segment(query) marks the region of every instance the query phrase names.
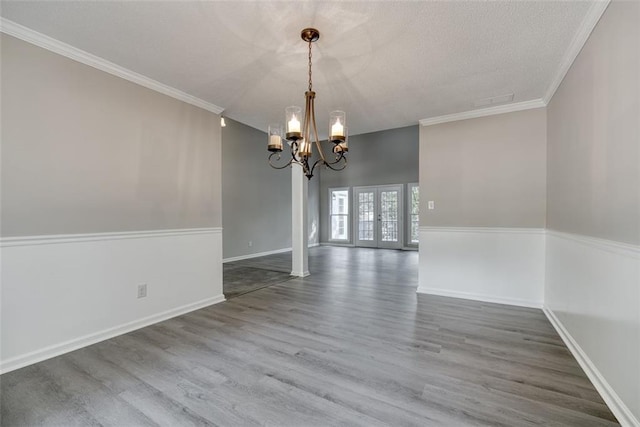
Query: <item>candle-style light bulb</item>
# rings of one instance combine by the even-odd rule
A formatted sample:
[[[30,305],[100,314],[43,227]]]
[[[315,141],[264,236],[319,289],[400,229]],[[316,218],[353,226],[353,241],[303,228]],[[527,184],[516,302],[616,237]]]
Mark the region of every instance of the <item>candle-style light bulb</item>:
[[[295,132],[298,133],[300,132],[300,122],[297,118],[295,114],[294,114],[290,121],[288,123],[288,132],[293,133]]]
[[[344,137],[345,137],[344,141],[340,142],[334,146],[334,153],[338,154],[342,152],[343,154],[349,151],[348,148],[348,129],[345,125],[344,130]]]
[[[333,137],[338,136],[344,136],[344,128],[340,121],[339,117],[334,125],[332,125],[332,132],[331,132]]]
[[[286,129],[285,138],[289,141],[298,141],[301,137],[301,124],[300,119],[302,116],[302,112],[300,107],[294,106],[290,106],[285,109],[285,121]]]
[[[335,110],[330,113],[330,122],[329,120],[330,128],[330,141],[336,144],[345,141],[345,136],[346,116],[344,111]]]
[[[268,151],[275,152],[281,152],[283,147],[281,134],[282,136],[281,125],[274,124],[269,126],[268,133]]]
[[[311,152],[311,143],[305,139],[303,138],[300,143],[299,148],[299,155],[303,157],[310,157],[312,153]]]

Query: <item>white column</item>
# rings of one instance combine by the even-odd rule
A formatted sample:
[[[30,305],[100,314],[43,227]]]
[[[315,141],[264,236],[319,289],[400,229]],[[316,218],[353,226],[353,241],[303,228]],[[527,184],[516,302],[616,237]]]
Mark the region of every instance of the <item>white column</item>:
[[[304,174],[302,168],[298,165],[292,165],[292,266],[292,270],[291,275],[301,277],[309,276],[308,265],[308,180]]]

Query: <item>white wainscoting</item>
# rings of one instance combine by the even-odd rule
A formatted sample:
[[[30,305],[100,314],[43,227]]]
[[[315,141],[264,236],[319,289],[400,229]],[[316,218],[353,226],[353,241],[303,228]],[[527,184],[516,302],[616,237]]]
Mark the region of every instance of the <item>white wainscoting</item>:
[[[420,227],[419,232],[420,259],[419,264],[419,285],[416,292],[530,307],[541,308],[543,304],[545,256],[545,229],[530,228],[442,227]]]
[[[0,255],[2,261],[0,315],[1,326],[0,372],[7,372],[43,360],[203,307],[223,301],[222,280],[222,230],[218,228],[195,229],[32,237],[5,238],[0,241]],[[147,298],[137,298],[137,286],[147,283]]]
[[[545,313],[612,411],[623,426],[640,426],[640,246],[547,230],[547,241],[545,300]]]

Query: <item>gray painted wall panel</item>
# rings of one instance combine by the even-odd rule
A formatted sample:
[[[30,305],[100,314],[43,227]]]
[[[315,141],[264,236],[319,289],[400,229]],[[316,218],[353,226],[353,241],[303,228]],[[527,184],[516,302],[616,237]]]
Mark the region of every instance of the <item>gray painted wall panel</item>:
[[[577,58],[548,107],[548,197],[547,226],[551,229],[640,245],[640,24],[640,7],[637,2],[612,3],[607,11],[608,20],[601,22]]]
[[[308,216],[309,238],[309,245],[314,245],[319,244],[320,240],[320,191],[321,171],[315,173],[313,178],[309,181],[308,192]]]
[[[207,227],[221,226],[220,175],[220,140],[219,117],[214,114],[14,38],[3,34],[1,54],[2,150],[1,168],[2,236],[46,235]]]
[[[223,259],[291,247],[291,173],[289,169],[279,170],[272,169],[267,162],[268,153],[266,149],[267,134],[226,117],[226,127],[222,128],[222,195],[223,217]],[[248,247],[251,240],[253,247]]]
[[[420,133],[420,167],[421,207],[420,224],[424,226],[498,227],[545,227],[546,179],[546,114],[543,108],[422,127]],[[429,199],[435,202],[435,210],[426,210],[426,204]]]

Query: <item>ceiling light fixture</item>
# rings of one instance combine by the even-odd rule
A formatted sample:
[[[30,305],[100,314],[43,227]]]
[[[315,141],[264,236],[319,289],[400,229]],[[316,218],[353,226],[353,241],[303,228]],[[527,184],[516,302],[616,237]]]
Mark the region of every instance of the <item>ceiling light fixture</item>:
[[[316,93],[312,89],[312,43],[317,41],[320,36],[319,30],[312,28],[307,28],[301,31],[301,38],[308,43],[308,89],[305,93],[306,104],[304,117],[301,128],[301,108],[296,106],[286,107],[285,112],[286,122],[284,136],[290,146],[291,158],[285,165],[277,165],[272,162],[275,156],[275,162],[281,159],[280,153],[283,149],[283,130],[281,125],[269,125],[268,138],[269,164],[276,169],[282,169],[293,164],[300,165],[308,179],[312,178],[316,166],[320,164],[332,170],[341,170],[346,167],[347,161],[345,155],[348,150],[348,139],[346,123],[346,116],[344,111],[334,111],[330,113],[329,128],[329,141],[334,144],[332,151],[335,156],[331,161],[327,160],[322,150],[318,135],[316,123],[314,102]],[[310,160],[313,154],[312,145],[314,141],[320,158],[311,164]]]

